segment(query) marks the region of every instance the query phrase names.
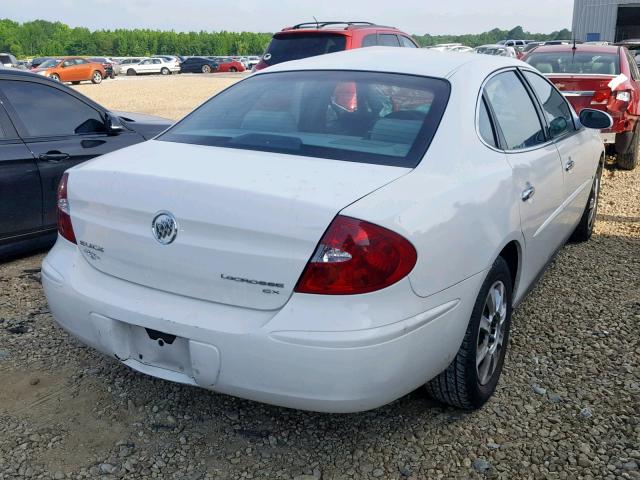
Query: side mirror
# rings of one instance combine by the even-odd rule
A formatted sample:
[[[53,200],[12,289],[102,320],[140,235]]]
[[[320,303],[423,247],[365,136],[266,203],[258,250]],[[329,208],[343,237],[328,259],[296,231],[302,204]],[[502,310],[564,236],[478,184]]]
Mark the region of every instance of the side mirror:
[[[607,113],[599,110],[591,109],[586,108],[581,111],[579,115],[579,119],[582,125],[588,128],[595,129],[610,129],[613,125],[613,120],[611,116]]]
[[[107,134],[112,135],[117,135],[123,131],[124,127],[121,122],[120,118],[109,112],[107,112],[105,118],[105,125]]]
[[[567,129],[568,123],[564,117],[555,117],[550,123],[549,128],[551,137],[555,137],[563,133]]]

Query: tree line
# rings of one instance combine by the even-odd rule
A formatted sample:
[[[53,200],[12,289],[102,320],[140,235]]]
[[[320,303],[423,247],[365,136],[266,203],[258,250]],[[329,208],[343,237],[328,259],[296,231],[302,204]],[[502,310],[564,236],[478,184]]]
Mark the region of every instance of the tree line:
[[[133,56],[150,56],[155,54],[208,55],[244,55],[261,54],[271,38],[271,33],[233,32],[222,31],[218,32],[182,32],[141,29],[128,30],[124,29],[91,31],[83,27],[72,28],[63,23],[38,20],[20,23],[7,19],[0,19],[0,52],[9,52],[20,58],[42,56],[74,55]]]
[[[547,34],[526,32],[520,25],[510,30],[503,30],[496,28],[484,33],[476,34],[452,35],[439,35],[435,36],[427,34],[421,36],[415,35],[413,36],[421,46],[430,46],[443,43],[461,43],[468,46],[474,47],[487,44],[494,44],[501,40],[509,39],[522,40],[537,40],[541,41],[558,40],[568,40],[572,39],[572,34],[570,30],[564,29]]]
[[[0,52],[9,52],[20,58],[43,56],[74,55],[97,55],[121,57],[130,56],[148,56],[157,54],[204,55],[244,55],[261,54],[266,47],[271,37],[271,33],[237,32],[222,31],[218,32],[181,32],[144,29],[89,30],[83,27],[72,28],[63,23],[38,20],[20,23],[7,19],[0,19]],[[417,42],[422,46],[428,46],[440,43],[462,43],[469,46],[475,46],[492,43],[505,39],[529,39],[542,40],[571,39],[571,32],[565,29],[547,34],[526,32],[519,26],[511,30],[494,29],[480,34],[456,35],[413,35]]]

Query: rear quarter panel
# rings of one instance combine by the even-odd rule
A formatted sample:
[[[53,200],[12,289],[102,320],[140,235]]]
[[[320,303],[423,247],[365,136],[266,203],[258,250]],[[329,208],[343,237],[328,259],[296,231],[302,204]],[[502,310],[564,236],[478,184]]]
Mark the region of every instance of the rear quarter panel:
[[[493,150],[482,143],[476,132],[475,113],[481,79],[474,79],[472,72],[464,70],[454,74],[449,104],[431,146],[422,161],[412,172],[367,196],[345,209],[342,213],[385,226],[403,235],[413,243],[418,253],[417,263],[409,278],[416,294],[427,297],[489,268],[505,244],[513,240],[523,245],[516,188],[512,178],[512,171],[504,153]],[[478,84],[477,90],[468,86]]]

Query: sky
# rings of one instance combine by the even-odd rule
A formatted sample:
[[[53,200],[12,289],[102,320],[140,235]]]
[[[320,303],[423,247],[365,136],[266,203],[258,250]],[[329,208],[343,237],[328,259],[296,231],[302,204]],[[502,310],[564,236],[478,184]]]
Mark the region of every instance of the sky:
[[[305,21],[313,21],[313,16],[320,20],[360,20],[395,26],[410,34],[450,34],[479,33],[495,28],[510,29],[520,24],[527,32],[546,33],[571,27],[573,0],[394,0],[167,0],[0,0],[0,18],[8,18],[21,22],[37,19],[60,21],[74,27],[82,25],[91,29],[142,28],[183,31],[241,31],[274,32],[286,26]]]

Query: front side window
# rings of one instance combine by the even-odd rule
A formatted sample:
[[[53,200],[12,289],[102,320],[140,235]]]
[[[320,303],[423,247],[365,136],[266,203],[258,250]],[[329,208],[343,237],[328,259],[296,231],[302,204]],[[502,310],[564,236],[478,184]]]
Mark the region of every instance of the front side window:
[[[268,151],[287,154],[407,167],[413,167],[418,164],[435,133],[449,97],[449,84],[444,80],[387,73],[343,71],[306,71],[302,72],[284,72],[256,75],[236,84],[210,100],[161,136],[159,140],[251,150]]]
[[[27,131],[29,137],[55,136],[80,134],[101,133],[105,132],[104,122],[99,112],[76,98],[55,88],[40,84],[23,81],[5,81],[2,85],[2,90],[12,105]],[[35,97],[38,101],[34,102]]]
[[[415,44],[408,38],[401,35],[399,37],[401,44],[402,47],[409,48],[417,48]]]
[[[567,132],[574,131],[575,129],[572,112],[568,104],[562,95],[545,79],[536,73],[524,71],[523,74],[533,89],[540,102],[549,127],[549,130],[552,138],[556,138]]]
[[[505,140],[507,150],[514,150],[533,147],[545,142],[544,132],[532,100],[524,86],[514,71],[508,71],[494,76],[487,83],[485,87],[485,94],[490,103]]]

